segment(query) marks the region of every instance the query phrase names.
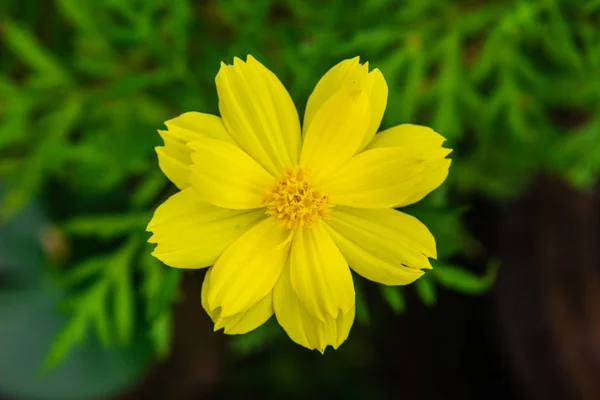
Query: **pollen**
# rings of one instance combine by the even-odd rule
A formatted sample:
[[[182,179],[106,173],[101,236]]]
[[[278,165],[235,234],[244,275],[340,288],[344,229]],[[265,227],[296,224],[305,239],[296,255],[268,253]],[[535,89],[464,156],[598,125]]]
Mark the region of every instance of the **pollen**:
[[[273,187],[267,191],[265,198],[265,202],[267,209],[266,214],[272,216],[289,229],[307,226],[317,221],[322,217],[327,217],[329,212],[329,197],[310,184],[307,178],[307,171],[300,167],[286,168],[277,179]]]

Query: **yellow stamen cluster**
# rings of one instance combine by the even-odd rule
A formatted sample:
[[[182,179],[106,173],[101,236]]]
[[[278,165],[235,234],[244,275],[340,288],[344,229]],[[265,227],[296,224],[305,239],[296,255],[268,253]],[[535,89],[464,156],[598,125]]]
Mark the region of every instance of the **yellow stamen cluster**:
[[[278,177],[274,186],[266,192],[265,201],[267,209],[266,214],[274,217],[289,229],[295,228],[299,226],[307,226],[323,217],[327,217],[329,208],[328,197],[317,189],[311,186],[306,177],[306,171],[299,167],[285,169],[282,174]]]

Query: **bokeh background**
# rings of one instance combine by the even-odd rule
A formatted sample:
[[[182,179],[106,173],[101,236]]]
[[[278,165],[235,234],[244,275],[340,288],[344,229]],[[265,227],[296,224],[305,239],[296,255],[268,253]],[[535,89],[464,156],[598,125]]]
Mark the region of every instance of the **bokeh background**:
[[[233,0],[227,1],[155,0],[1,0],[0,15],[0,399],[227,399],[246,398],[451,399],[600,399],[600,199],[596,183],[600,172],[600,1],[566,0],[372,0],[366,1]],[[322,74],[341,60],[358,55],[383,72],[390,90],[383,128],[406,122],[430,125],[447,138],[453,160],[450,176],[442,187],[408,210],[426,223],[437,237],[439,258],[434,270],[409,287],[387,289],[355,277],[359,295],[357,320],[348,340],[338,351],[311,352],[291,343],[273,320],[251,334],[232,338],[212,331],[212,324],[199,305],[203,271],[172,270],[151,257],[145,227],[155,207],[176,191],[159,170],[153,147],[162,144],[157,133],[164,121],[187,111],[218,112],[214,79],[220,64],[250,53],[276,73],[288,89],[302,114],[307,97]]]

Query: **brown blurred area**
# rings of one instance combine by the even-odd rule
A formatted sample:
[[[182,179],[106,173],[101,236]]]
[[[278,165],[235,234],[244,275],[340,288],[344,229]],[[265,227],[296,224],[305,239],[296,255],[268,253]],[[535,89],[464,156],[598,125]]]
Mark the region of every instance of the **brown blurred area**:
[[[501,231],[498,249],[503,258],[504,267],[497,285],[498,317],[505,339],[505,347],[514,366],[514,374],[529,399],[600,399],[600,192],[582,193],[556,180],[545,178],[537,181],[532,187],[528,196],[510,209],[501,220]]]
[[[522,198],[506,204],[492,204],[484,200],[476,201],[468,216],[470,227],[483,244],[488,257],[497,257],[502,261],[497,283],[492,292],[480,297],[470,297],[442,290],[436,306],[428,309],[411,292],[407,312],[399,317],[392,314],[369,286],[367,296],[376,320],[368,328],[355,324],[349,342],[359,343],[363,356],[355,362],[349,382],[368,380],[384,390],[373,398],[447,399],[600,399],[600,197],[598,192],[582,193],[555,179],[544,177],[536,180]],[[142,384],[120,399],[175,398],[182,399],[240,398],[238,393],[244,393],[243,398],[306,398],[306,389],[274,396],[271,392],[262,392],[269,382],[236,382],[235,376],[251,368],[267,370],[272,355],[268,349],[246,361],[228,358],[225,335],[212,332],[212,326],[197,300],[203,276],[202,271],[186,274],[183,289],[185,298],[177,304],[175,341],[172,357],[154,368]],[[305,384],[313,386],[314,398],[334,398],[335,388],[328,386],[325,378],[313,377],[308,370]],[[321,363],[311,352],[299,348],[297,355]]]
[[[174,310],[175,323],[173,343],[170,356],[164,361],[152,367],[138,386],[117,398],[124,400],[143,399],[175,399],[212,398],[216,397],[223,377],[225,344],[223,335],[213,333],[212,322],[201,306],[199,299],[205,270],[187,272],[182,284],[180,301],[176,303]]]

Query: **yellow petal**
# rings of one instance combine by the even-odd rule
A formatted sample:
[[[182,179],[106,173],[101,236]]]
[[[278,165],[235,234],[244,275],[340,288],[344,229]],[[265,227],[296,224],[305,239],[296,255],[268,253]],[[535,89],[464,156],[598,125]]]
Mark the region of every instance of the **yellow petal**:
[[[374,137],[366,149],[371,149],[389,147],[402,147],[411,149],[419,153],[422,158],[432,161],[441,154],[440,150],[445,138],[434,131],[430,128],[423,126],[408,124],[404,124],[394,127],[382,132]],[[437,163],[433,163],[432,167],[426,170],[419,184],[415,189],[413,193],[402,201],[398,203],[395,207],[403,207],[417,202],[442,184],[446,179],[451,161],[449,160],[444,160]]]
[[[371,116],[369,126],[363,142],[360,147],[364,147],[376,133],[381,122],[386,106],[388,91],[387,85],[383,76],[379,70],[375,69],[369,73],[368,68],[368,62],[361,65],[358,57],[341,62],[329,70],[320,80],[309,98],[304,117],[303,130],[306,135],[307,130],[321,107],[338,91],[345,88],[350,90],[363,91],[368,95],[371,108]]]
[[[209,309],[207,298],[211,283],[211,273],[212,269],[208,269],[203,284],[201,298],[203,307],[215,324],[215,331],[224,328],[224,333],[229,334],[243,334],[253,330],[265,323],[273,314],[273,307],[272,302],[273,298],[272,291],[268,294],[256,304],[247,310],[229,317],[221,317],[221,307],[214,310]]]
[[[347,338],[354,320],[355,308],[353,304],[346,314],[339,313],[335,319],[327,315],[325,321],[320,320],[307,311],[298,298],[291,284],[289,268],[285,268],[273,292],[273,305],[278,322],[293,341],[305,347],[323,352],[328,345],[337,349]]]
[[[414,217],[392,209],[375,210],[365,209],[356,209],[348,207],[339,206],[332,209],[330,218],[327,222],[327,229],[334,241],[353,270],[367,279],[388,285],[403,285],[408,284],[419,278],[424,273],[419,269],[431,267],[427,257],[436,258],[435,240],[428,229]]]
[[[363,91],[356,91],[340,90],[328,99],[316,114],[305,135],[299,163],[311,171],[311,178],[316,182],[334,172],[349,160],[361,147],[366,136],[371,114],[368,95]]]
[[[289,258],[290,235],[294,232],[286,229],[272,218],[268,218],[246,232],[227,248],[211,270],[211,283],[207,295],[207,303],[211,311],[221,307],[220,317],[229,317],[247,310],[256,304],[271,292]]]
[[[446,139],[429,127],[410,124],[401,124],[388,129],[375,136],[371,142],[367,147],[367,149],[382,147],[407,147],[420,150],[426,152],[440,148]]]
[[[167,265],[179,268],[200,268],[212,265],[225,249],[244,232],[265,216],[263,210],[247,211],[236,211],[216,207],[200,200],[192,188],[188,188],[175,194],[157,208],[146,230],[153,232],[149,242],[158,244],[152,254]]]
[[[236,57],[232,66],[222,64],[216,79],[220,111],[224,122],[229,132],[242,148],[270,173],[276,176],[284,168],[291,167],[297,164],[300,146],[300,126],[297,111],[289,94],[275,75],[249,54],[246,63]]]
[[[327,317],[336,318],[339,312],[346,315],[354,305],[355,293],[351,273],[344,258],[322,224],[318,223],[306,228],[298,228],[295,233],[292,244],[290,258],[290,272],[291,282],[295,292],[306,310],[313,316],[323,322],[327,321]]]
[[[191,164],[190,151],[186,144],[196,139],[205,137],[227,141],[233,144],[235,143],[223,125],[221,118],[213,115],[196,112],[189,112],[183,114],[178,117],[165,122],[169,131],[158,131],[164,142],[164,146],[158,147],[156,149],[158,155],[159,165],[165,174],[179,189],[183,189],[189,186],[189,165]]]
[[[416,195],[428,189],[432,189],[427,178],[441,170],[447,170],[451,161],[443,157],[451,151],[447,149],[438,148],[437,152],[423,153],[406,147],[386,147],[367,150],[357,155],[333,174],[319,184],[321,190],[329,195],[329,201],[334,204],[365,208],[388,208],[397,207]]]
[[[247,154],[239,148],[227,142],[211,139],[200,139],[188,144],[193,151],[191,155],[193,164],[190,168],[190,177],[191,185],[201,198],[211,204],[221,207],[235,209],[243,209],[256,208],[264,206],[265,194],[276,180]]]

